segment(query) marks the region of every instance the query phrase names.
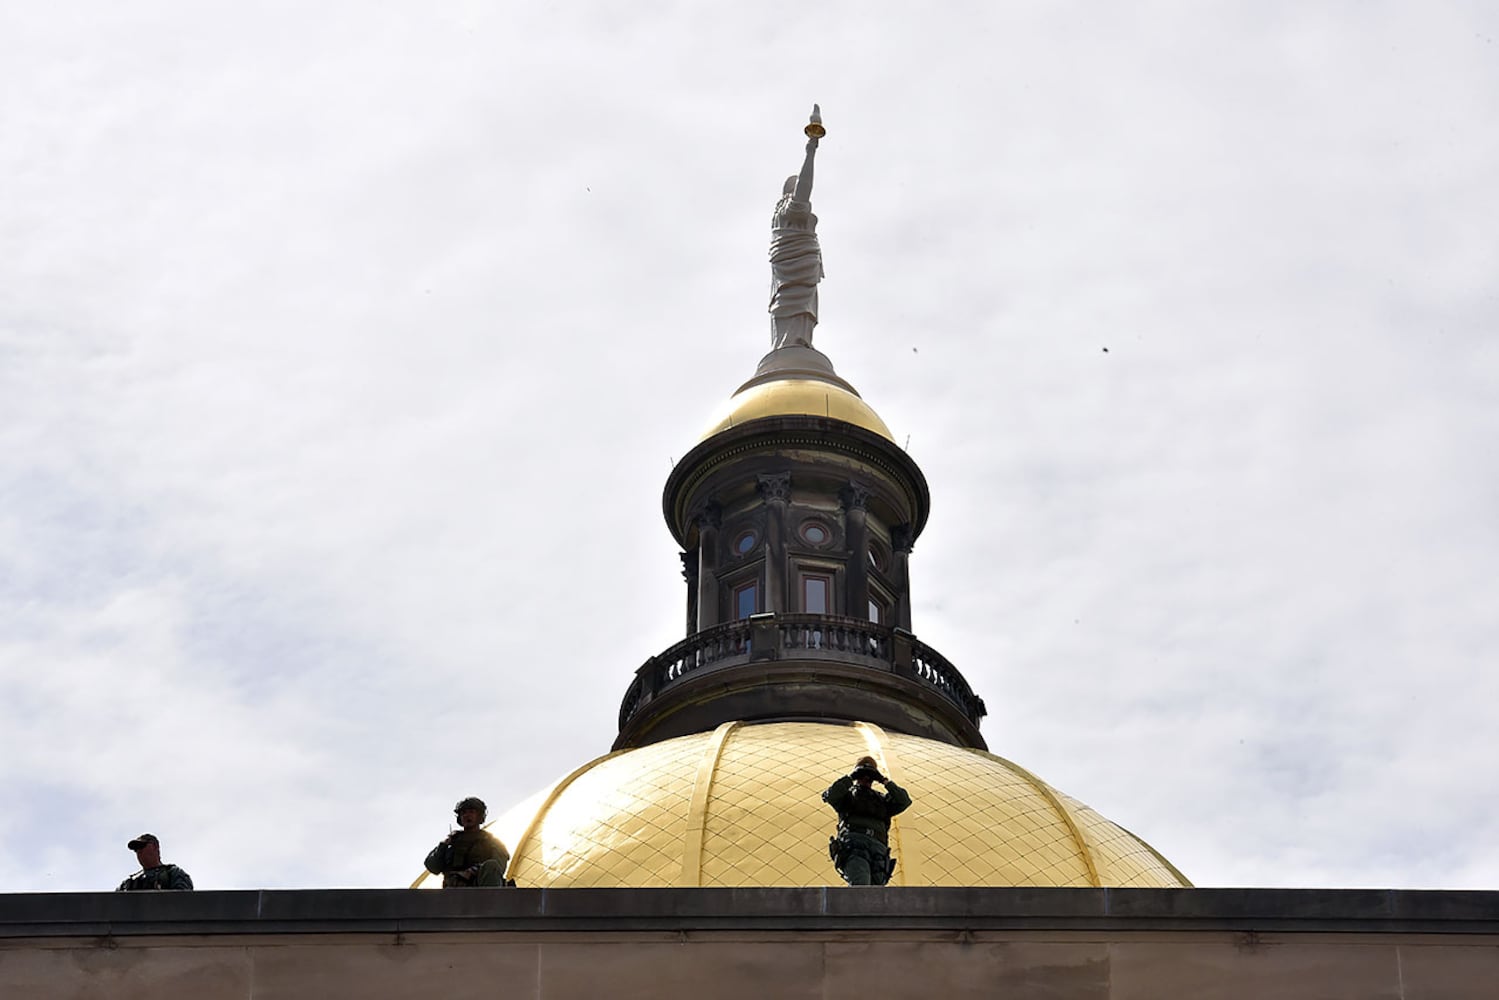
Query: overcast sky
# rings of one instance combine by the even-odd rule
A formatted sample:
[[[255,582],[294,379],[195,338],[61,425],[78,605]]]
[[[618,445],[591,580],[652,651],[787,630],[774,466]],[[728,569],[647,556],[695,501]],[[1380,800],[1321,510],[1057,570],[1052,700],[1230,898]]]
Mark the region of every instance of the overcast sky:
[[[934,509],[912,559],[915,632],[958,665],[989,705],[989,746],[1147,839],[1200,885],[1499,887],[1499,461],[1499,12],[1486,3],[897,4],[5,3],[0,13],[0,891],[110,889],[135,867],[124,841],[149,829],[204,888],[407,885],[465,794],[502,809],[610,748],[620,698],[639,663],[680,638],[684,588],[659,503],[665,476],[769,345],[767,225],[814,100],[827,119],[814,196],[827,272],[816,339],[927,473]]]

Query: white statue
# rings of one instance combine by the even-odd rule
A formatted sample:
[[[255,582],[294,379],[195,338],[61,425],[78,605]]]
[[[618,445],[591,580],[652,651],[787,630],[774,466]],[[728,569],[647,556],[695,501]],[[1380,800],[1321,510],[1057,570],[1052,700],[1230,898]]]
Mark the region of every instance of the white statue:
[[[817,216],[811,212],[810,198],[812,189],[814,157],[823,131],[819,107],[814,105],[811,121],[805,130],[808,137],[805,160],[799,174],[788,178],[774,212],[769,256],[772,276],[769,310],[773,319],[772,348],[776,349],[794,346],[811,347],[813,329],[816,325],[818,303],[817,284],[824,275],[819,241],[816,234]]]

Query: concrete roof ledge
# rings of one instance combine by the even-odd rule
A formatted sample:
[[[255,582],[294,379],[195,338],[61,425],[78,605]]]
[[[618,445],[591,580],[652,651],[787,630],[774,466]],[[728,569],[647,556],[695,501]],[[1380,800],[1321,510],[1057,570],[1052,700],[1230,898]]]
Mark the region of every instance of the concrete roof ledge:
[[[658,931],[723,930],[790,931],[901,929],[905,930],[1150,931],[1287,931],[1345,933],[1434,933],[1499,934],[1499,892],[1344,889],[1215,889],[931,888],[848,889],[840,888],[456,890],[363,889],[271,890],[128,893],[53,893],[0,895],[0,938],[115,937],[173,934],[216,935],[534,931]]]

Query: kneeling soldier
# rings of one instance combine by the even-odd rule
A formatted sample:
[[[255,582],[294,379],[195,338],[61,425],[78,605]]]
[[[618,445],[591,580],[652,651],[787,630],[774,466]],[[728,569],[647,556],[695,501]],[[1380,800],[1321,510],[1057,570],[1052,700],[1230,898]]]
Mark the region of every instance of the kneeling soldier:
[[[849,885],[886,885],[896,863],[889,853],[888,836],[891,818],[908,808],[912,801],[909,794],[879,772],[876,761],[868,756],[859,759],[851,774],[838,778],[821,796],[838,814],[837,836],[830,838],[829,850],[838,872]],[[879,782],[885,786],[884,794],[873,789],[872,782]]]
[[[508,850],[497,837],[480,828],[487,815],[487,807],[481,799],[470,797],[458,802],[453,809],[461,829],[450,834],[426,856],[425,866],[429,872],[443,875],[443,887],[499,887],[507,884],[504,875],[510,856]]]

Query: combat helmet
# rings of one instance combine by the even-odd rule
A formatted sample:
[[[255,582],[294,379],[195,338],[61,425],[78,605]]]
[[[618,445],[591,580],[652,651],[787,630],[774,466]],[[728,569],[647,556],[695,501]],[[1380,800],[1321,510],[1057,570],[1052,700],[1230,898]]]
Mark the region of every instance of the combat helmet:
[[[466,809],[474,809],[478,811],[479,815],[479,822],[484,822],[487,816],[487,807],[484,801],[477,797],[471,796],[460,800],[455,804],[454,809],[455,816],[459,814]]]

